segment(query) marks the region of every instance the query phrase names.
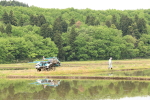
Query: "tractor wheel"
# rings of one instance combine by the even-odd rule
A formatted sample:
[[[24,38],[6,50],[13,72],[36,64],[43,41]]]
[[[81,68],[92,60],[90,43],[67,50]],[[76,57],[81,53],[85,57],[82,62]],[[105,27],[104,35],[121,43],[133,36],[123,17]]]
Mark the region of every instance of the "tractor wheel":
[[[46,71],[49,71],[51,69],[47,68],[46,67]]]
[[[53,70],[53,66],[49,66],[49,70]]]
[[[40,72],[41,70],[42,69],[38,69],[36,70]]]
[[[52,68],[53,71],[56,71],[54,70],[56,69],[54,65]]]

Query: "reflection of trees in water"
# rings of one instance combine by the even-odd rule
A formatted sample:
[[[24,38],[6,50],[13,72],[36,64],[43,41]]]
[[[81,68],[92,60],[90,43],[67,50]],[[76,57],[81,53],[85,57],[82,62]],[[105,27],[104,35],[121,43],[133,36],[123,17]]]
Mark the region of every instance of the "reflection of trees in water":
[[[78,81],[77,80],[73,80],[73,83],[76,88]]]
[[[95,95],[99,94],[99,87],[97,86],[93,86],[88,89],[88,90],[91,96],[95,96]]]
[[[143,88],[147,88],[149,84],[144,82],[140,82],[138,88],[138,90],[140,93]]]
[[[89,98],[91,100],[96,99],[102,99],[106,98],[109,99],[109,98],[113,99],[117,99],[128,96],[132,97],[133,96],[150,95],[149,88],[150,90],[150,84],[149,82],[131,81],[103,81],[99,80],[93,81],[87,80],[89,81],[81,81],[75,80],[71,81],[65,80],[60,82],[62,83],[56,87],[47,86],[46,88],[42,88],[44,87],[41,85],[27,85],[28,81],[25,86],[23,81],[22,85],[17,83],[9,84],[6,86],[8,88],[0,88],[0,98],[3,97],[2,100],[20,100],[18,99],[22,98],[22,100],[31,100],[29,99],[36,100],[49,100],[53,99],[58,100],[62,100],[67,99],[65,100],[70,100],[70,98],[80,100],[84,100]],[[26,90],[22,90],[22,88],[29,88]],[[1,86],[2,86],[1,82],[0,85]],[[6,85],[7,81],[5,84]]]
[[[11,84],[8,89],[9,93],[9,94],[14,95],[14,86]]]
[[[43,89],[37,92],[37,91],[32,94],[34,99],[37,100],[47,100],[50,98],[48,97],[53,97],[53,95],[55,92],[55,87],[52,87],[48,86],[45,88],[44,89],[43,85],[37,85],[39,86],[43,88]]]
[[[12,100],[14,95],[14,86],[11,84],[8,88],[8,93],[10,94],[7,99],[10,100]]]
[[[73,80],[73,84],[74,86],[72,88],[74,94],[77,95],[78,93],[78,89],[76,88],[78,83],[78,81],[77,80]]]
[[[72,89],[74,94],[77,95],[78,93],[78,89],[77,89],[73,87]]]
[[[129,93],[133,90],[135,89],[135,84],[131,81],[124,81],[122,85],[123,85],[123,90],[124,88],[125,93]]]
[[[117,84],[119,85],[114,87],[115,93],[115,94],[119,94],[120,92],[120,88],[117,88],[121,85]]]
[[[144,82],[140,82],[136,81],[138,82],[134,81],[119,81],[121,82],[117,82],[119,83],[114,87],[116,94],[120,94],[118,96],[122,97],[127,96],[137,96],[135,95],[139,96],[137,95],[143,95],[139,93],[142,91],[142,90],[146,92],[148,91],[148,89],[149,83]]]
[[[112,82],[107,86],[111,89],[113,89],[114,88],[114,84]]]
[[[63,81],[60,83],[62,84],[56,87],[56,91],[59,96],[64,98],[68,93],[69,95],[69,92],[71,89],[70,83],[68,82]]]
[[[50,93],[48,89],[48,91],[44,89],[38,92],[34,92],[33,94],[33,98],[36,100],[36,99],[39,100],[39,99],[44,100],[48,100]]]
[[[145,93],[148,93],[146,94],[147,96],[149,92],[148,91],[148,89],[149,83],[145,82],[127,81],[121,81],[117,82],[113,82],[107,83],[104,85],[104,84],[102,85],[92,86],[88,88],[89,93],[91,96],[95,96],[95,98],[98,94],[100,98],[101,96],[101,99],[107,98],[107,99],[111,98],[112,99],[120,98],[128,96],[130,97],[132,96],[136,96],[140,95],[140,96]],[[138,89],[140,92],[137,92]],[[142,94],[140,94],[141,91]]]
[[[132,74],[134,75],[139,76],[144,76],[144,72],[142,71],[136,71]]]
[[[147,70],[135,71],[129,71],[121,72],[120,75],[122,72],[122,75],[127,76],[150,76],[150,70],[148,68]]]
[[[84,86],[83,85],[79,85],[78,88],[78,89],[80,92],[84,92]]]

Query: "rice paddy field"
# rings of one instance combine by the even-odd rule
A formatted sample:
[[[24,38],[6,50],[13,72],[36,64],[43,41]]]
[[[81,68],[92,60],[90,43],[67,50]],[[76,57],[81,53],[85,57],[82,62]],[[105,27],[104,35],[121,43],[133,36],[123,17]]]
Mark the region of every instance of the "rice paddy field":
[[[48,71],[44,71],[38,72],[35,68],[35,63],[24,63],[6,64],[0,64],[0,78],[4,78],[16,76],[30,76],[34,77],[47,76],[59,76],[57,77],[65,76],[72,77],[76,76],[93,77],[100,77],[100,74],[105,73],[119,71],[131,71],[138,70],[149,69],[150,67],[150,59],[130,59],[128,60],[112,60],[113,65],[113,69],[108,69],[108,60],[92,61],[79,61],[65,62],[61,62],[61,66],[58,67],[57,66],[55,71],[52,70]],[[148,75],[146,78],[150,78]],[[103,77],[105,77],[104,75]],[[134,77],[136,77],[135,75]]]

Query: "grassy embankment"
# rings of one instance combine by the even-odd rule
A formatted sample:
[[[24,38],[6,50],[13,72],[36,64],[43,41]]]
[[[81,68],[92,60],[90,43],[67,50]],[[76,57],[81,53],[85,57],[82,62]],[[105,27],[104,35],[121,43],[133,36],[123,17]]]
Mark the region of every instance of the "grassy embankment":
[[[36,64],[32,63],[28,63],[10,64],[0,64],[0,76],[1,78],[5,78],[5,77],[14,75],[21,76],[100,76],[101,73],[109,72],[114,71],[132,70],[139,70],[147,68],[150,68],[150,60],[148,59],[135,59],[131,60],[113,60],[113,70],[108,70],[108,61],[105,60],[101,61],[82,61],[66,62],[62,62],[60,67],[57,67],[55,71],[45,71],[37,72],[37,71],[34,66]]]

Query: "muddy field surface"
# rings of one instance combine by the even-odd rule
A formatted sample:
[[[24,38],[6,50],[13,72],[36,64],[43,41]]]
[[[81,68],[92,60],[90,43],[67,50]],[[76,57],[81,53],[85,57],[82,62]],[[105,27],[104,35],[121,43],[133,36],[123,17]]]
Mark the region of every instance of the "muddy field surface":
[[[119,71],[125,71],[138,70],[149,69],[150,67],[150,60],[146,59],[144,60],[113,60],[113,68],[112,70],[108,70],[108,61],[86,61],[68,62],[62,62],[60,67],[56,67],[56,70],[47,71],[43,71],[39,72],[35,69],[35,64],[24,63],[16,64],[1,64],[0,67],[0,77],[7,78],[39,78],[41,77],[46,78],[44,77],[51,78],[61,78],[68,79],[66,78],[79,79],[85,78],[102,79],[122,79],[144,80],[150,80],[150,77],[131,77],[125,78],[121,76],[119,77],[109,76],[111,77],[105,76],[98,76],[98,74],[108,72],[114,71],[112,72]]]
[[[21,70],[30,69],[32,68],[24,67],[26,68],[20,67],[0,67],[0,70]]]
[[[15,75],[15,77],[13,74],[12,76],[8,76],[5,78],[21,78],[19,79],[27,78],[25,79],[32,78],[30,79],[39,78],[54,79],[97,79],[110,80],[110,79],[115,80],[141,80],[150,81],[150,78],[140,77],[116,77],[102,76],[19,76]]]

